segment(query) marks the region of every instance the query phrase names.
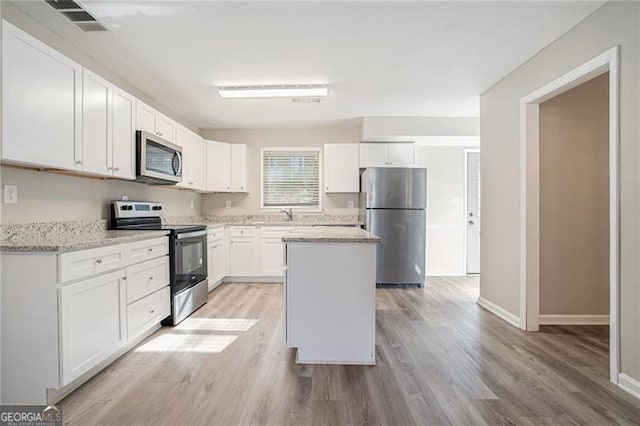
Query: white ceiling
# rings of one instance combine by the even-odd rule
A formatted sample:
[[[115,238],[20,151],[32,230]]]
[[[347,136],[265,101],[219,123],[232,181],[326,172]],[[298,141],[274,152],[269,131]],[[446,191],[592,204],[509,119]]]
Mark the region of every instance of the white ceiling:
[[[87,9],[111,29],[112,33],[92,34],[80,32],[43,2],[19,3],[20,7],[169,108],[201,128],[228,128],[356,126],[361,116],[479,116],[479,94],[598,8],[603,2],[313,2],[309,3],[133,1],[83,1]],[[215,89],[217,85],[328,83],[331,95],[319,104],[295,104],[286,99],[221,99]]]

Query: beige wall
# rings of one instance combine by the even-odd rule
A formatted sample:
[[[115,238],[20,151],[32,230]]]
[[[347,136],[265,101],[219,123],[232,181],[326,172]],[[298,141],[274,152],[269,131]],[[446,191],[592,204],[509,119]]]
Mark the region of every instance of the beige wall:
[[[359,128],[335,128],[333,129],[260,129],[238,130],[204,130],[202,135],[205,139],[231,143],[244,143],[249,146],[248,179],[250,194],[211,194],[203,195],[203,214],[252,214],[260,211],[260,192],[261,148],[266,147],[317,147],[322,148],[325,143],[359,143]],[[358,206],[358,194],[324,194],[323,201],[323,209],[328,212],[347,209],[349,201],[353,201],[355,210]],[[225,200],[231,201],[232,209],[225,209]],[[356,210],[352,211],[357,214]]]
[[[15,205],[3,205],[2,224],[61,221],[87,219],[109,219],[109,201],[120,199],[124,194],[131,200],[162,201],[165,216],[172,216],[200,214],[201,196],[191,191],[183,191],[174,188],[151,186],[145,184],[115,180],[106,180],[74,176],[1,166],[2,184],[18,184],[19,203]]]
[[[609,314],[609,160],[608,150],[609,134],[609,72],[540,104],[540,314],[583,315]]]
[[[465,236],[464,191],[465,186],[464,163],[465,147],[417,146],[416,151],[416,165],[427,168],[427,259],[426,264],[427,274],[432,276],[453,275],[462,275],[466,274],[464,262]]]
[[[620,305],[621,368],[623,372],[640,381],[640,297],[639,228],[640,220],[638,198],[640,190],[638,141],[640,137],[638,129],[640,92],[639,81],[638,54],[640,47],[640,4],[633,2],[609,2],[480,96],[482,152],[481,159],[482,174],[482,206],[483,210],[480,293],[482,297],[519,317],[520,243],[520,188],[519,101],[523,97],[616,45],[620,45],[620,206],[621,210],[620,275]]]

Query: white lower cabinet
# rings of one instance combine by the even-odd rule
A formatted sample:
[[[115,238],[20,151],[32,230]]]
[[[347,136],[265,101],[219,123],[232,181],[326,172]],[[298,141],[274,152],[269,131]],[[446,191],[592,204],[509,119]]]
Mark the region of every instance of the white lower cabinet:
[[[238,237],[230,236],[229,255],[229,275],[240,277],[244,276],[251,277],[258,275],[258,245],[255,237]],[[229,232],[233,235],[234,231],[232,227]]]
[[[62,386],[66,385],[107,358],[127,343],[125,307],[126,303],[125,292],[124,270],[117,271],[76,283],[63,286],[59,289],[61,333],[62,375]]]
[[[166,286],[127,306],[127,336],[129,341],[135,339],[157,324],[165,318],[170,315],[170,293],[169,286]]]
[[[65,253],[2,253],[0,271],[3,283],[0,310],[12,320],[13,328],[1,334],[2,366],[1,382],[3,402],[17,404],[54,404],[67,394],[136,344],[146,335],[151,333],[170,312],[168,236]]]
[[[279,277],[283,277],[283,244],[281,238],[274,238],[264,239],[261,240],[261,276]]]

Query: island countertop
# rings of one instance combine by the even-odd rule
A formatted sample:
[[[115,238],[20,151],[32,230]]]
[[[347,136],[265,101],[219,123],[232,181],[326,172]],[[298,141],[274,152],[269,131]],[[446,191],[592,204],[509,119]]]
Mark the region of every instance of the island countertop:
[[[317,226],[312,228],[298,231],[293,230],[291,233],[282,238],[282,242],[289,243],[295,242],[312,243],[380,243],[382,238],[360,228],[354,227],[324,226]]]

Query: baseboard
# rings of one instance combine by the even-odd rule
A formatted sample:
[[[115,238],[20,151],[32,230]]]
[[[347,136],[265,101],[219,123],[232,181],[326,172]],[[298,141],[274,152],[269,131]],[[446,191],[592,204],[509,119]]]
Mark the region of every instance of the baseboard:
[[[640,399],[640,381],[635,379],[632,377],[624,373],[620,373],[618,376],[618,386],[630,394]]]
[[[513,314],[493,303],[481,297],[478,297],[477,302],[480,306],[486,309],[495,315],[499,317],[515,327],[520,328],[521,323],[521,319],[517,316]]]
[[[548,314],[542,315],[539,315],[539,324],[542,325],[609,325],[610,321],[609,315],[568,315]]]

